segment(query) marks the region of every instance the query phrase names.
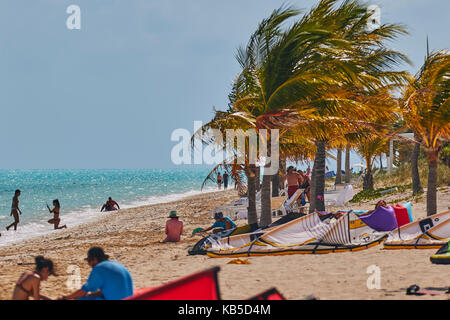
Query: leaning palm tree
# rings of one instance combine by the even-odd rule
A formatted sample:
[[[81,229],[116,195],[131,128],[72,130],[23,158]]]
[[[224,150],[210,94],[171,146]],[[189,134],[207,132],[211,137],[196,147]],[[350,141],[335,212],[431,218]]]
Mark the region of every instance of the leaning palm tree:
[[[407,127],[413,130],[418,138],[416,142],[421,144],[425,149],[427,155],[429,171],[428,175],[427,198],[427,215],[430,216],[437,213],[437,201],[436,197],[437,187],[437,168],[439,153],[444,141],[450,140],[450,54],[446,51],[438,51],[430,54],[417,74],[410,80],[403,93],[403,99],[404,103],[402,113],[404,119]]]
[[[317,149],[315,165],[316,186],[322,201],[312,205],[322,209],[323,203],[325,156],[329,130],[337,130],[334,134],[346,134],[341,128],[348,128],[352,120],[358,121],[373,111],[350,99],[353,91],[346,88],[357,84],[375,90],[379,85],[392,81],[400,81],[401,73],[389,72],[386,68],[405,58],[401,54],[388,50],[381,45],[384,39],[392,38],[405,31],[398,25],[386,25],[371,31],[366,30],[368,16],[366,7],[355,1],[346,1],[340,6],[336,8],[337,0],[323,0],[284,32],[280,30],[279,24],[274,28],[270,18],[262,22],[247,46],[237,53],[243,69],[238,81],[248,94],[241,95],[234,103],[235,108],[253,110],[260,114],[256,129],[274,129],[263,120],[268,116],[273,118],[278,110],[296,110],[301,123],[308,118],[314,121],[314,129],[308,131],[310,140],[314,141]],[[270,196],[269,179],[263,180],[262,224],[270,223]],[[327,129],[327,122],[319,119],[331,121]],[[276,14],[284,11],[279,9]]]

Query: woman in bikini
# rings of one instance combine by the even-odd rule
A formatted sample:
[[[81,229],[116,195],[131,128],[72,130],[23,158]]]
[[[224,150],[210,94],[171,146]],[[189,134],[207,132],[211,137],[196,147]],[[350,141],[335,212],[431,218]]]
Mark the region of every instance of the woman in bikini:
[[[10,225],[6,227],[7,232],[13,225],[15,231],[17,230],[17,226],[19,222],[19,214],[21,215],[22,213],[20,209],[19,208],[19,201],[18,197],[21,195],[21,191],[20,190],[16,190],[12,202],[11,211],[10,216],[13,216],[14,218],[14,222]]]
[[[28,300],[30,296],[35,300],[52,300],[47,297],[40,294],[40,282],[48,279],[49,275],[55,275],[53,267],[53,262],[49,259],[45,259],[42,255],[35,258],[36,267],[35,271],[26,271],[22,274],[17,282],[13,292],[12,300]]]
[[[53,224],[55,230],[60,229],[67,228],[67,226],[66,225],[59,227],[60,220],[59,216],[60,212],[60,204],[58,199],[57,199],[53,201],[54,208],[52,209],[51,210],[47,203],[47,207],[50,213],[53,213],[54,215],[53,219],[48,220],[48,223]]]

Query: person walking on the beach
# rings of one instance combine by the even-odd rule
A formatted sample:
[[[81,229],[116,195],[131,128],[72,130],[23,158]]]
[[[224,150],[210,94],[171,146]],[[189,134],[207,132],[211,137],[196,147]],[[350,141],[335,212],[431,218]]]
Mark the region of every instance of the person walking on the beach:
[[[67,296],[62,296],[59,300],[122,300],[133,295],[133,284],[130,272],[120,263],[116,261],[110,261],[109,256],[105,254],[102,248],[98,247],[92,247],[88,252],[88,257],[85,259],[92,269],[87,281],[80,289]]]
[[[229,188],[228,187],[228,182],[229,176],[227,172],[226,171],[223,175],[224,190],[225,189]]]
[[[14,222],[10,225],[6,227],[7,232],[13,225],[15,231],[17,230],[17,226],[19,222],[19,214],[21,215],[22,213],[20,209],[19,208],[19,199],[18,199],[21,194],[21,191],[16,189],[15,194],[12,200],[12,204],[10,216],[13,216],[14,218]]]
[[[222,177],[220,173],[220,171],[217,176],[217,181],[219,190],[221,189],[222,183]]]
[[[109,197],[107,202],[105,203],[101,209],[101,211],[102,213],[104,209],[106,212],[111,211],[115,211],[119,209],[120,211],[120,207],[119,204],[110,197]]]
[[[47,207],[50,213],[53,213],[54,215],[53,219],[48,220],[48,223],[53,224],[55,230],[67,228],[66,224],[60,227],[59,226],[60,220],[59,216],[60,212],[60,204],[58,199],[54,199],[53,202],[54,208],[52,209],[51,210],[47,203]]]
[[[53,262],[49,259],[45,259],[42,255],[35,258],[36,267],[35,271],[26,271],[22,274],[17,282],[13,292],[12,300],[28,300],[29,297],[33,297],[35,301],[36,300],[52,300],[47,297],[40,294],[40,282],[48,279],[49,275],[55,275],[53,267]]]
[[[179,216],[178,216],[176,211],[171,211],[169,217],[171,219],[166,222],[165,232],[167,236],[162,242],[164,243],[169,242],[179,242],[183,231],[183,222],[179,220]]]

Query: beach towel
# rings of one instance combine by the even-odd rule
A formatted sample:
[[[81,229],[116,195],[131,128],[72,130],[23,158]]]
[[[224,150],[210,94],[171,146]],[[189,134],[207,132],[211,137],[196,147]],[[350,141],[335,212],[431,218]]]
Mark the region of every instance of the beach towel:
[[[358,215],[361,220],[367,225],[373,229],[377,231],[391,231],[398,228],[398,226],[393,207],[389,206],[385,207],[380,207],[369,214]]]

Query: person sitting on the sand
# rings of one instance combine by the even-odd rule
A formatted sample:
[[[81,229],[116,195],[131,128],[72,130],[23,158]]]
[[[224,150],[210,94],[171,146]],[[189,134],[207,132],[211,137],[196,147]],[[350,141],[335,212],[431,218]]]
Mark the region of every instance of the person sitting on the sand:
[[[217,233],[226,230],[232,229],[236,227],[236,224],[228,217],[224,217],[222,212],[217,212],[214,214],[214,218],[216,221],[212,226],[204,230],[206,232],[212,229],[214,233]]]
[[[26,271],[21,275],[19,279],[16,283],[13,293],[12,300],[28,300],[29,297],[33,297],[34,300],[52,300],[47,297],[40,294],[40,282],[48,279],[49,275],[55,275],[53,262],[49,259],[46,259],[42,256],[37,256],[35,259],[36,268],[35,271]]]
[[[101,211],[102,213],[104,209],[106,212],[111,211],[115,211],[119,209],[120,210],[119,204],[110,197],[109,197],[107,202],[105,203],[101,209]]]
[[[162,242],[164,243],[169,242],[179,242],[183,231],[183,222],[179,220],[179,216],[178,216],[176,211],[171,211],[169,217],[171,219],[166,222],[165,232],[167,236]]]
[[[88,256],[86,259],[92,270],[86,283],[78,290],[67,296],[60,297],[61,300],[72,300],[76,299],[81,300],[121,300],[133,295],[133,286],[131,274],[129,272],[122,264],[116,261],[109,261],[109,256],[105,254],[102,248],[98,247],[92,247],[88,252]]]
[[[60,229],[67,228],[66,224],[60,227],[59,226],[60,220],[59,216],[60,212],[60,204],[58,199],[54,199],[53,202],[54,208],[52,209],[51,210],[47,203],[47,207],[50,213],[53,213],[54,215],[53,219],[48,220],[48,223],[53,224],[55,230]]]

